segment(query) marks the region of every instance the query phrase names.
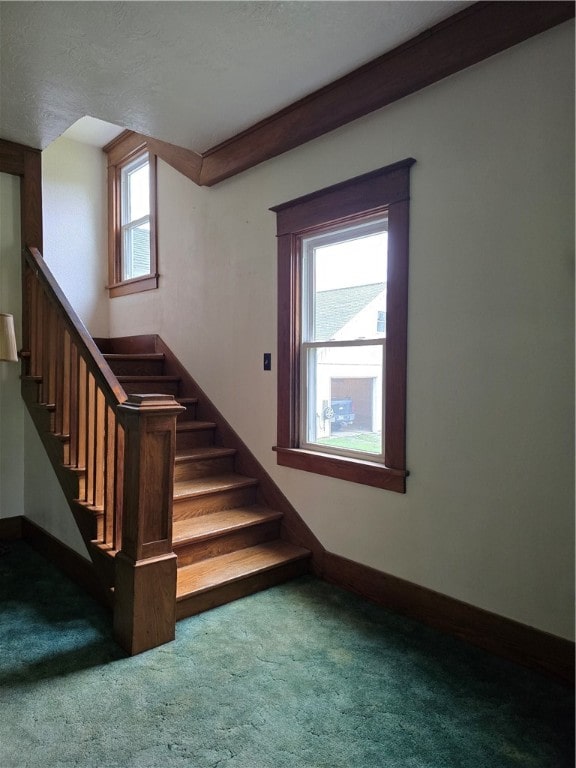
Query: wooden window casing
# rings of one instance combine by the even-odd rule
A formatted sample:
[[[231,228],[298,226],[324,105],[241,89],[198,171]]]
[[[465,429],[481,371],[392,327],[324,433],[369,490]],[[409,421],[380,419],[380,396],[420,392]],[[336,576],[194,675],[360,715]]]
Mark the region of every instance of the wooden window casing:
[[[403,493],[406,489],[406,404],[409,198],[410,169],[416,160],[409,158],[399,162],[272,208],[277,217],[278,261],[278,420],[276,454],[280,465]],[[388,215],[388,264],[386,321],[387,325],[384,399],[385,411],[384,462],[300,449],[301,292],[302,238],[309,232],[359,221],[383,211]]]
[[[105,147],[108,165],[108,248],[109,282],[108,287],[110,298],[154,289],[158,287],[157,240],[157,195],[156,172],[156,155],[150,151],[144,137],[126,131]],[[143,154],[149,154],[150,190],[150,273],[145,275],[127,280],[123,279],[121,207],[122,196],[121,189],[121,169]]]

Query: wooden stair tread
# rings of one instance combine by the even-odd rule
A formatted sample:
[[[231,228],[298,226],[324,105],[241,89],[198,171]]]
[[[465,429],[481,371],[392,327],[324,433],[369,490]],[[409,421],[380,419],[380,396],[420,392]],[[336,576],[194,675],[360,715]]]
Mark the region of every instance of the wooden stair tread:
[[[256,479],[232,473],[230,474],[218,475],[179,481],[174,482],[174,499],[188,498],[217,493],[224,491],[253,486],[259,482]]]
[[[179,568],[177,576],[177,600],[182,600],[192,595],[198,595],[211,589],[243,579],[310,556],[310,551],[280,540],[275,541],[240,550]]]
[[[227,448],[215,446],[208,446],[204,447],[184,449],[176,452],[175,461],[177,463],[181,463],[195,461],[200,461],[208,459],[230,456],[235,454],[236,450],[232,448]]]
[[[255,505],[248,507],[243,507],[219,511],[204,515],[173,522],[173,544],[179,544],[193,540],[197,541],[262,523],[276,520],[282,518],[282,513],[260,505]]]
[[[181,397],[179,396],[175,398],[179,403],[183,405],[192,404],[197,404],[198,402],[198,398],[194,397]]]

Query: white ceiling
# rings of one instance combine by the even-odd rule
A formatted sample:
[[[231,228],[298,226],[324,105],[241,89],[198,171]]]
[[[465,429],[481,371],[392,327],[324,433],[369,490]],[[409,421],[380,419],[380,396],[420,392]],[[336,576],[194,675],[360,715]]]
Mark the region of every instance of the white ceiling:
[[[402,43],[470,3],[466,2],[380,1],[249,2],[185,1],[173,2],[0,2],[0,137],[43,149],[85,115],[201,152],[230,137],[276,111]],[[83,140],[104,143],[111,136],[102,125],[103,133],[91,131]]]

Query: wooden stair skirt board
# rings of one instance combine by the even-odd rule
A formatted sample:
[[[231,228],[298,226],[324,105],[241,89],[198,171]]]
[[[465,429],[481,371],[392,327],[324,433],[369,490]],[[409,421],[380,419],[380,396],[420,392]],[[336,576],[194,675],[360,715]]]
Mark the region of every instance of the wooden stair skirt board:
[[[270,494],[271,482],[193,380],[163,343],[155,335],[120,339],[96,339],[97,343],[112,370],[127,393],[171,394],[185,410],[177,418],[173,500],[173,549],[178,559],[176,619],[184,618],[306,573],[311,567],[311,549],[307,547],[306,537],[293,539],[288,533],[293,529],[305,531],[305,526],[276,489]],[[320,552],[319,544],[310,534],[308,538],[313,548]],[[99,556],[114,556],[100,549]]]
[[[523,624],[362,564],[333,553],[325,552],[321,576],[327,581],[355,593],[396,613],[407,616],[502,658],[553,677],[573,687],[575,678],[575,645],[572,641]]]

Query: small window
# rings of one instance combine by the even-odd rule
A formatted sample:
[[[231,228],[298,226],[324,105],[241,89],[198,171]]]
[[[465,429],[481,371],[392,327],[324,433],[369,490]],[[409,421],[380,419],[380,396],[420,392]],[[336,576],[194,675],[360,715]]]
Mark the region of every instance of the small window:
[[[278,463],[285,466],[404,493],[407,473],[405,456],[408,254],[409,170],[415,161],[409,159],[273,208],[277,215],[278,255],[278,433],[276,449]]]
[[[150,275],[151,268],[150,253],[150,162],[147,154],[121,168],[121,254],[122,276],[123,281]]]
[[[111,297],[157,288],[158,283],[156,256],[155,213],[156,205],[156,159],[141,142],[134,147],[134,138],[121,136],[105,148],[108,155],[109,189],[109,288]]]

